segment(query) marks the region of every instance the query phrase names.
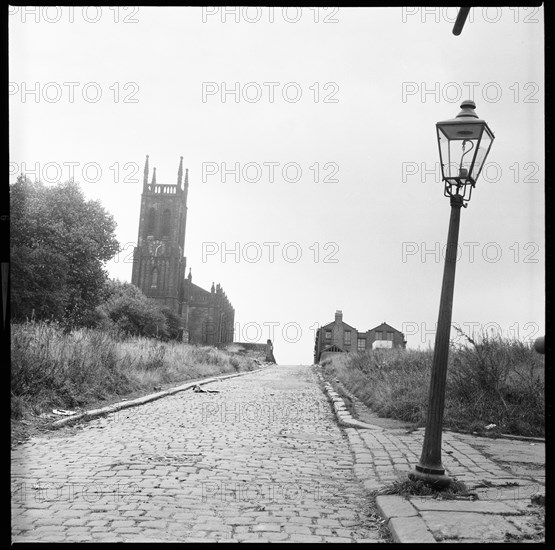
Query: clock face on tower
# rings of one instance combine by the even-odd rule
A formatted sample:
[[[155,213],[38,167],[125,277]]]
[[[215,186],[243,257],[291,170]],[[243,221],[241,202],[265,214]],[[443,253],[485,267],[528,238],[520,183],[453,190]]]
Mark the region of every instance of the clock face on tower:
[[[165,255],[166,247],[165,243],[163,242],[157,242],[153,243],[153,248],[154,250],[153,255],[156,257]]]

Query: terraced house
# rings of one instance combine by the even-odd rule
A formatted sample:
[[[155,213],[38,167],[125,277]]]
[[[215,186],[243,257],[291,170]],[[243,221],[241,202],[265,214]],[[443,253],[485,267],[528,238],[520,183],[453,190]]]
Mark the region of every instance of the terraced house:
[[[314,363],[318,363],[333,353],[352,352],[363,352],[369,349],[384,348],[388,349],[399,348],[405,349],[406,345],[404,334],[385,322],[365,332],[361,332],[344,322],[342,311],[337,310],[335,314],[335,320],[319,328],[316,334],[314,352]]]

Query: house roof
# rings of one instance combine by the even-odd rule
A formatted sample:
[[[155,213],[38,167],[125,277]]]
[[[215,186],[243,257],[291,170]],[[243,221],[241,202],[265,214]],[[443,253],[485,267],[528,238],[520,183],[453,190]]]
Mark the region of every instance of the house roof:
[[[401,334],[403,334],[402,332],[396,329],[390,325],[384,322],[383,323],[375,327],[368,330],[367,332],[369,332],[377,330],[382,330],[386,328],[392,329],[392,330]]]
[[[330,328],[335,325],[335,321],[332,322],[327,324],[319,328],[322,329]],[[355,331],[357,331],[357,329],[348,324],[343,321],[341,321],[341,324]]]

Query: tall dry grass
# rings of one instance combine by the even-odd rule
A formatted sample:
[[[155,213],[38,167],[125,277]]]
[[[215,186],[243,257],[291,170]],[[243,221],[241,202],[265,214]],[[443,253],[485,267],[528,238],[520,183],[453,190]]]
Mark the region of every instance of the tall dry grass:
[[[212,347],[195,346],[172,341],[167,342],[141,337],[126,339],[117,333],[84,328],[67,333],[55,322],[28,322],[11,324],[11,378],[12,418],[19,419],[31,413],[39,414],[54,407],[63,408],[83,407],[89,403],[115,396],[122,396],[138,390],[152,390],[154,386],[208,377],[214,375],[255,369],[257,365],[253,355],[232,354]]]
[[[491,434],[502,433],[532,436],[545,436],[545,399],[544,356],[535,352],[530,344],[484,335],[475,340],[465,335],[464,343],[451,347],[448,364],[444,422],[445,427],[456,430]],[[433,351],[376,349],[357,354],[338,354],[324,360],[322,366],[325,376],[339,379],[345,387],[381,416],[412,422],[421,426],[425,424]],[[494,423],[496,428],[485,429]]]

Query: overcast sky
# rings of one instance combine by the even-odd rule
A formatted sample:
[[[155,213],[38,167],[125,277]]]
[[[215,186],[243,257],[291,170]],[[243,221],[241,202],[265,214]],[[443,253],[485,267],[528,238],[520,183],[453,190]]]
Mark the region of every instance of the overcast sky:
[[[107,265],[110,276],[130,282],[132,249],[136,243],[144,161],[148,153],[159,183],[175,183],[180,155],[190,172],[185,254],[195,283],[208,289],[213,281],[222,285],[236,311],[235,341],[263,341],[272,336],[278,364],[312,363],[314,328],[332,321],[340,308],[346,322],[363,332],[385,321],[405,333],[409,348],[432,346],[437,319],[450,207],[440,182],[435,122],[457,116],[461,100],[474,99],[478,115],[487,121],[496,137],[485,169],[467,208],[462,210],[452,321],[467,331],[484,329],[527,340],[544,334],[544,33],[543,8],[473,8],[460,37],[452,34],[456,8],[249,8],[227,13],[224,8],[68,8],[13,8],[10,17],[10,182],[22,171],[49,184],[69,179],[71,166],[87,197],[100,200],[117,221],[117,237],[124,251]]]

